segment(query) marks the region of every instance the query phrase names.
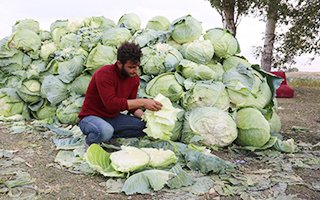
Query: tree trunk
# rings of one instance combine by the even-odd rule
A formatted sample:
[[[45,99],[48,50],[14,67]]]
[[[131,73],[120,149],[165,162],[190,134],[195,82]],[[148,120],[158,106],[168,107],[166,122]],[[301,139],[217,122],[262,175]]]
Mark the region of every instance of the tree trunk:
[[[225,28],[231,32],[235,37],[236,35],[236,28],[234,16],[235,15],[234,11],[235,7],[235,0],[223,0],[223,11],[222,20],[224,28]]]
[[[273,50],[275,38],[275,31],[277,20],[277,8],[276,6],[278,1],[274,1],[269,1],[269,3],[267,13],[267,18],[265,34],[264,44],[262,52],[261,63],[261,68],[265,70],[266,71],[271,71],[271,69],[273,58]]]

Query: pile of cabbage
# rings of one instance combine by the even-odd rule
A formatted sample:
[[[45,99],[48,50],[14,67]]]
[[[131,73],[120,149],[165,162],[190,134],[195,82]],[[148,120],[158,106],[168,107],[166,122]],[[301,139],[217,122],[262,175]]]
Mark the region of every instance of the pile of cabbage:
[[[140,17],[133,13],[126,13],[116,22],[102,16],[96,17],[88,17],[82,20],[75,21],[69,20],[58,20],[52,23],[49,30],[41,30],[38,22],[32,19],[26,19],[18,21],[12,26],[12,34],[0,40],[0,115],[6,117],[18,114],[23,115],[25,119],[35,119],[50,123],[75,124],[84,99],[84,96],[92,74],[101,66],[116,62],[116,49],[123,41],[132,41],[139,44],[143,53],[141,61],[140,75],[141,83],[138,95],[142,97],[155,97],[160,94],[168,98],[173,107],[177,109],[172,120],[163,120],[160,125],[154,125],[161,130],[148,128],[148,136],[160,139],[179,141],[190,144],[224,147],[234,143],[251,149],[272,147],[278,141],[272,134],[280,131],[281,124],[277,109],[274,93],[281,80],[251,64],[240,53],[240,46],[236,38],[226,30],[221,28],[214,28],[207,30],[203,30],[201,22],[190,15],[183,16],[171,22],[164,16],[155,16],[147,22],[146,26],[142,27]],[[145,121],[155,121],[145,117]],[[162,116],[162,120],[171,118]],[[149,114],[152,118],[158,115]]]

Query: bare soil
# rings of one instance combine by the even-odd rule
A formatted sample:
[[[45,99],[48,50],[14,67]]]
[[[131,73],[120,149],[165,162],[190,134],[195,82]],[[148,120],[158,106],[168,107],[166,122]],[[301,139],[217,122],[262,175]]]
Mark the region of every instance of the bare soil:
[[[71,173],[64,169],[60,169],[53,165],[57,151],[49,136],[45,137],[40,134],[30,134],[26,133],[16,134],[9,134],[7,127],[0,127],[0,149],[13,150],[17,150],[16,154],[25,160],[20,167],[30,174],[35,180],[33,184],[37,189],[40,199],[158,199],[157,194],[153,195],[134,195],[129,197],[122,194],[107,194],[103,186],[98,183],[106,182],[106,178],[99,176],[91,176]],[[294,88],[295,92],[295,97],[290,99],[278,99],[279,113],[282,123],[282,133],[289,138],[294,138],[295,141],[301,141],[314,144],[320,142],[320,88],[298,87],[300,88]],[[299,198],[306,199],[320,199],[320,193],[309,189],[303,186],[289,186],[285,193],[290,194],[297,194]],[[295,169],[297,174],[308,184],[320,179],[320,174],[319,170],[311,170],[303,168],[301,169]],[[8,199],[7,194],[0,193],[0,199]],[[294,131],[295,127],[305,128],[303,132]],[[199,196],[199,199],[209,199],[209,195]],[[259,169],[261,163],[249,167]],[[222,157],[227,158],[230,156],[226,154]],[[240,198],[234,197],[236,199]]]

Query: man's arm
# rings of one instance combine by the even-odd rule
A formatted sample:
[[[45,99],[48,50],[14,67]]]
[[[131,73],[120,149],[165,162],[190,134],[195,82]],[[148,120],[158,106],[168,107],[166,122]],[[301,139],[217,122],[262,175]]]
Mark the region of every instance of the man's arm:
[[[127,100],[128,108],[129,110],[138,108],[143,107],[149,110],[153,111],[157,111],[161,109],[162,105],[161,103],[152,99],[149,99],[139,98],[137,99],[131,99]]]

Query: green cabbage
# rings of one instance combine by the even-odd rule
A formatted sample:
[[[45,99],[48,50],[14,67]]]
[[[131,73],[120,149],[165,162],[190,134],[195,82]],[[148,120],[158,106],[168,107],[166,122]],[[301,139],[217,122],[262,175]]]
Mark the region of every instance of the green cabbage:
[[[215,29],[209,29],[203,37],[204,39],[209,40],[210,40],[213,45],[214,49],[214,52],[217,57],[223,58],[227,58],[238,53],[240,53],[240,47],[236,38],[230,33],[225,29],[217,28],[213,28]]]
[[[187,43],[183,44],[180,50],[180,51],[185,59],[195,62],[199,64],[207,64],[212,58],[214,54],[214,51],[212,43],[211,44],[210,40],[194,40],[194,41]]]
[[[236,119],[235,119],[238,129],[238,136],[235,142],[241,146],[261,147],[267,143],[269,141],[270,137],[270,127],[268,122],[265,118],[260,111],[254,108],[244,108],[236,112]]]
[[[146,29],[160,30],[164,31],[168,30],[170,26],[170,22],[166,17],[162,16],[156,16],[154,17],[147,22]]]
[[[176,42],[181,44],[184,43],[191,42],[199,38],[202,32],[202,27],[201,23],[190,15],[188,15],[177,19],[172,22],[174,28],[172,32],[172,37]]]
[[[17,93],[19,96],[24,102],[31,103],[39,101],[41,97],[40,90],[41,92],[41,83],[37,80],[31,79],[29,80],[24,80],[18,88]]]
[[[113,46],[117,47],[121,45],[123,42],[128,41],[132,38],[132,36],[130,32],[127,28],[122,28],[119,27],[115,28],[111,28],[104,32],[102,36],[102,44],[108,46]]]
[[[221,82],[197,82],[191,89],[187,91],[183,98],[182,104],[181,104],[185,109],[190,110],[197,107],[216,107],[222,110],[226,110],[230,107],[230,103],[228,94],[223,83]]]
[[[206,145],[213,145],[222,147],[230,144],[236,139],[238,134],[236,124],[228,113],[217,108],[211,107],[199,107],[185,113],[185,119],[182,134],[182,141],[189,143],[196,143],[200,142]]]
[[[146,87],[146,93],[151,96],[155,97],[156,95],[160,93],[165,96],[169,98],[172,102],[177,102],[182,96],[184,92],[183,88],[180,84],[176,78],[175,74],[172,72],[167,72],[169,73],[164,73],[159,75],[154,78],[149,82],[148,83]]]
[[[124,27],[130,30],[131,34],[133,34],[137,31],[140,30],[141,22],[140,18],[137,14],[133,13],[129,13],[122,15],[117,23],[118,27]]]
[[[0,91],[0,116],[4,116],[7,117],[22,113],[24,108],[24,104],[22,100],[20,99],[16,93],[15,89],[11,88],[2,88]]]
[[[87,58],[86,65],[86,66],[90,71],[92,73],[98,69],[99,68],[107,64],[111,64],[115,63],[116,59],[116,48],[114,47],[98,44],[89,54]]]

